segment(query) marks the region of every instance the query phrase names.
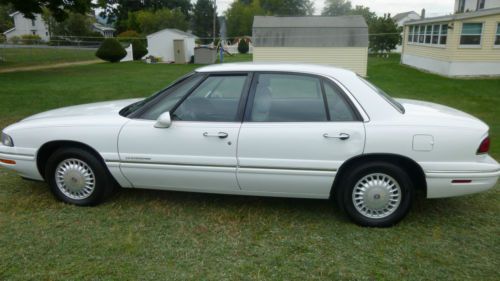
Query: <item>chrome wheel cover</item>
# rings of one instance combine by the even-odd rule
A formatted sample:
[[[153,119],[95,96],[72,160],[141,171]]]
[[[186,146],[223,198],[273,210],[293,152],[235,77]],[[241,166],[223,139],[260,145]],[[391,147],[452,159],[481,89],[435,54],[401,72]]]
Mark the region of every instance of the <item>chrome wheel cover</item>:
[[[376,219],[384,218],[394,213],[400,204],[402,198],[401,189],[397,181],[390,176],[382,173],[371,173],[373,174],[366,175],[355,184],[352,194],[352,199],[354,206],[359,213],[366,217]]]
[[[82,200],[89,197],[95,189],[95,177],[91,168],[84,162],[78,159],[71,158],[63,161],[58,165],[55,171],[55,179],[58,189],[66,196],[75,200]]]

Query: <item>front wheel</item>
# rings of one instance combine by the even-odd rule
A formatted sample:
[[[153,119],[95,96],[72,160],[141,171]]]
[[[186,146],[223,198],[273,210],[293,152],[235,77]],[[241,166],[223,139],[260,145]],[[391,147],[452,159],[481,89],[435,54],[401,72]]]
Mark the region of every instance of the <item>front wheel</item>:
[[[61,148],[54,153],[48,158],[45,177],[55,197],[67,203],[83,206],[95,205],[103,201],[105,197],[110,194],[113,188],[113,183],[109,176],[103,163],[97,157],[85,150],[76,148]]]
[[[404,218],[410,209],[414,194],[412,182],[406,172],[399,167],[390,163],[380,162],[371,162],[359,166],[355,168],[346,176],[342,182],[342,186],[339,190],[337,201],[341,205],[351,220],[362,226],[383,227],[392,226]]]

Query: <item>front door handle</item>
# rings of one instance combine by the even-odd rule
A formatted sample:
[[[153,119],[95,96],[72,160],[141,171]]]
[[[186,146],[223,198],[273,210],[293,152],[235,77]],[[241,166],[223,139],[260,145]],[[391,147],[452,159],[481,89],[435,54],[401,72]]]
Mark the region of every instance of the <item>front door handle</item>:
[[[337,135],[334,136],[330,136],[328,133],[324,133],[323,136],[325,138],[334,138],[342,140],[346,140],[350,138],[350,135],[346,133],[341,133]]]
[[[208,137],[217,137],[223,139],[228,137],[228,133],[224,132],[212,133],[205,132],[204,131],[203,136]]]

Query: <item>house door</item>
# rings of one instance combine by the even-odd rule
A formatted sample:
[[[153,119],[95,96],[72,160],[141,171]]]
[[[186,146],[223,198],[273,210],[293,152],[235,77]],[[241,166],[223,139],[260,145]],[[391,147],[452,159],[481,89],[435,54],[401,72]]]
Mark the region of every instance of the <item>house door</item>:
[[[175,63],[178,64],[186,64],[185,53],[184,45],[185,47],[184,40],[174,40],[174,55]]]

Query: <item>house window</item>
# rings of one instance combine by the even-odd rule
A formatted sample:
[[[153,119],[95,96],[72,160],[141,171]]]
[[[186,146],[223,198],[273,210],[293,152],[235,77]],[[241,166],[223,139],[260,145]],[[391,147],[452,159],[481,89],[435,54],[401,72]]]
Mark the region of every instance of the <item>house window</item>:
[[[431,43],[434,44],[438,44],[439,40],[440,25],[433,25],[432,32],[432,38]]]
[[[481,37],[483,24],[481,23],[463,23],[462,27],[462,31],[460,39],[460,45],[466,45],[471,46],[480,45],[481,43]]]
[[[424,36],[425,30],[425,26],[420,26],[419,31],[419,38],[418,42],[420,43],[424,43],[424,38],[425,34]]]
[[[426,44],[430,44],[431,43],[432,27],[431,25],[427,25],[426,27],[425,38],[425,42]]]
[[[477,10],[484,9],[485,5],[485,0],[478,0],[477,6]]]
[[[31,20],[32,27],[33,26],[35,26],[35,20]]]
[[[500,23],[498,23],[497,26],[497,28],[495,40],[495,45],[500,45]]]
[[[456,12],[460,13],[463,13],[465,9],[465,0],[459,0],[458,7],[458,11]]]
[[[441,26],[441,30],[439,44],[442,45],[446,45],[447,41],[447,38],[448,24],[444,24],[442,25]]]

